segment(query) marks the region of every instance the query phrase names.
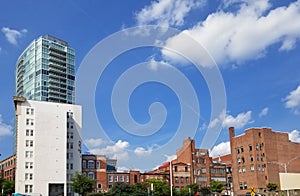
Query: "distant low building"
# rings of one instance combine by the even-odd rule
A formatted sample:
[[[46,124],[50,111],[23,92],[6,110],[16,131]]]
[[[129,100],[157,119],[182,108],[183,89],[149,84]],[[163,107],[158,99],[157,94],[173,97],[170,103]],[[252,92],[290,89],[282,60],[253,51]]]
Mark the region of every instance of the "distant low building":
[[[16,161],[16,155],[13,155],[5,159],[0,162],[0,179],[3,179],[11,181],[15,181],[15,177]]]

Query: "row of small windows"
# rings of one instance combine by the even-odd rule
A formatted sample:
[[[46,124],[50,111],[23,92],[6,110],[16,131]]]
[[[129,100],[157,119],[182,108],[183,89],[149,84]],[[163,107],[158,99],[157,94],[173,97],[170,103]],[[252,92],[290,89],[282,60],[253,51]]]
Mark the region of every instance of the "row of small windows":
[[[259,172],[263,171],[261,172],[265,171],[266,167],[266,165],[264,164],[262,165],[258,164],[257,167],[257,171]],[[245,166],[241,166],[243,167],[238,167],[238,172],[241,173],[245,173],[247,170]],[[250,166],[250,171],[254,172],[255,170],[255,166],[256,165],[252,164]]]
[[[256,161],[262,161],[263,163],[265,156],[265,154],[263,153],[261,154],[257,154],[256,157]],[[239,164],[243,163],[241,164],[245,163],[245,159],[243,155],[242,157],[238,157],[237,159],[237,163]],[[250,156],[250,162],[253,162],[254,160],[254,158],[252,154]]]
[[[225,168],[212,168],[210,169],[211,173],[216,174],[225,174],[226,172]]]
[[[175,183],[179,183],[179,177],[175,177]],[[180,183],[184,183],[184,177],[180,177]],[[189,177],[186,177],[185,179],[185,183],[189,183]]]
[[[201,171],[200,169],[198,170],[194,170],[194,175],[196,175],[205,174],[206,172],[206,168],[201,168]]]
[[[88,167],[87,168],[90,169],[95,169],[95,161],[93,160],[89,160],[88,163]],[[82,163],[82,168],[85,169],[86,169],[86,161],[87,160],[83,160]],[[96,161],[96,169],[100,169],[100,161]]]
[[[176,166],[174,166],[174,171],[177,172],[178,172],[178,167]],[[187,172],[189,171],[189,168],[187,167],[185,167],[184,171]]]
[[[115,176],[109,175],[108,177],[108,181],[111,182],[125,182],[125,178],[126,178],[126,182],[129,182],[129,176],[128,175],[124,176],[120,175],[122,176],[114,175]]]
[[[263,150],[264,144],[265,143],[259,143],[261,144],[257,143],[256,142],[255,148],[258,152],[259,149],[260,151]],[[244,147],[242,146],[238,148],[236,148],[236,153],[239,154],[244,152]],[[251,144],[248,145],[248,150],[251,151],[253,150],[253,148]]]
[[[25,142],[25,146],[28,147],[33,147],[33,140],[26,140]]]
[[[242,183],[244,182],[240,182],[239,185],[240,190],[245,189],[247,189],[248,188],[247,183],[247,182]]]

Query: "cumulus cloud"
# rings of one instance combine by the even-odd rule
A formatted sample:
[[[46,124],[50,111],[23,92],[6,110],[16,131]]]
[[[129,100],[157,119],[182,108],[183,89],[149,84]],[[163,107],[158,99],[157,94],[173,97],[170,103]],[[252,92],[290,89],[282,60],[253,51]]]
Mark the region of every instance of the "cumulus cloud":
[[[226,155],[231,153],[230,144],[229,140],[228,142],[223,142],[213,147],[213,148],[210,152],[210,156],[212,156],[214,158],[220,156]]]
[[[263,109],[262,110],[259,114],[259,117],[262,117],[267,115],[269,110],[269,109],[270,108],[266,107]]]
[[[92,138],[84,140],[85,145],[89,148],[101,147],[100,146],[102,145],[108,143],[101,138]]]
[[[152,148],[145,149],[144,147],[137,147],[134,151],[134,153],[138,156],[146,156],[151,155],[152,151]]]
[[[240,113],[235,117],[231,115],[224,112],[221,113],[218,118],[213,119],[210,123],[208,127],[208,128],[212,128],[216,126],[217,124],[222,123],[222,127],[225,128],[231,127],[232,126],[238,129],[240,129],[244,127],[246,125],[252,122],[251,119],[252,119],[251,114],[252,116],[252,111],[248,111],[246,112]]]
[[[285,102],[285,107],[292,110],[295,114],[300,114],[300,84],[296,89],[290,92],[289,95],[286,96],[284,100]]]
[[[9,136],[13,134],[12,131],[12,126],[8,125],[3,122],[2,116],[0,113],[0,136]]]
[[[294,130],[290,133],[289,134],[289,140],[293,141],[291,142],[296,142],[300,143],[300,134],[298,130]]]
[[[294,48],[297,41],[300,37],[300,20],[295,20],[295,18],[300,18],[300,0],[290,4],[289,6],[284,6],[271,9],[271,6],[268,0],[256,1],[240,1],[228,0],[227,5],[238,2],[239,2],[237,12],[227,12],[222,9],[209,15],[204,21],[200,21],[198,24],[191,28],[183,31],[179,34],[171,38],[166,42],[165,46],[168,47],[183,48],[179,51],[191,55],[198,55],[189,46],[182,41],[182,34],[188,35],[190,36],[201,44],[206,48],[218,64],[222,64],[232,62],[241,63],[250,59],[263,57],[266,53],[268,47],[275,44],[279,45],[278,51],[289,50]],[[177,54],[162,50],[162,55],[167,59],[173,59],[178,60],[183,58]]]
[[[145,7],[139,12],[136,15],[137,24],[140,25],[146,25],[151,24],[163,26],[180,26],[184,24],[184,19],[190,11],[199,7],[205,3],[205,1],[203,0],[159,0],[157,1],[152,1],[151,5]]]
[[[128,160],[128,154],[127,150],[129,146],[129,143],[126,141],[118,140],[117,142],[111,145],[107,145],[106,147],[102,148],[94,148],[90,149],[90,153],[95,154],[101,154],[113,157],[113,158],[117,158],[119,160]]]
[[[19,31],[14,29],[12,29],[8,27],[4,27],[3,26],[2,31],[4,34],[8,42],[14,45],[17,45],[18,43],[18,39],[24,36],[25,33],[27,33],[27,29],[23,29]]]

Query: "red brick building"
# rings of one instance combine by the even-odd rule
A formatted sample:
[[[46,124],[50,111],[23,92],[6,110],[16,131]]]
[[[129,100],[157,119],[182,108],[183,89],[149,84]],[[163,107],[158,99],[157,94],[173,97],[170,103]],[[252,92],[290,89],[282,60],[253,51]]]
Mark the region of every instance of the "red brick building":
[[[235,194],[244,194],[250,191],[250,187],[254,187],[257,192],[262,193],[266,192],[266,185],[271,182],[279,184],[279,172],[285,173],[284,167],[286,164],[287,172],[296,173],[300,173],[300,143],[296,143],[289,141],[288,133],[276,132],[269,128],[253,128],[246,130],[244,134],[235,137],[235,132],[233,127],[229,128],[233,174],[233,185]]]
[[[217,161],[213,161],[209,155],[209,151],[205,149],[199,149],[195,147],[195,141],[190,138],[188,138],[183,141],[183,147],[177,150],[176,155],[177,153],[177,158],[172,161],[172,178],[173,186],[178,189],[186,186],[190,184],[194,184],[195,183],[202,187],[205,187],[210,185],[211,180],[215,180],[221,182],[226,186],[226,165],[223,163],[218,163]],[[165,163],[155,171],[159,173],[164,173],[168,175],[170,169],[169,163]]]
[[[15,181],[15,177],[16,161],[16,155],[13,155],[5,159],[0,162],[0,179],[2,178],[7,180],[14,181]]]

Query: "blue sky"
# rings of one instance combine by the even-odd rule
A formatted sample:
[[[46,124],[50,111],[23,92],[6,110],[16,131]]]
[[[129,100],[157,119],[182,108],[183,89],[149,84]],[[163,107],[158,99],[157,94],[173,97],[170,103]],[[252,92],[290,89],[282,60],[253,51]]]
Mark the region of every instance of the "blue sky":
[[[209,146],[214,156],[229,152],[228,126],[236,126],[236,134],[242,134],[245,129],[252,127],[270,127],[277,131],[289,132],[291,141],[300,142],[299,130],[300,98],[300,43],[300,1],[276,1],[220,0],[216,1],[194,0],[121,1],[69,1],[16,1],[2,2],[0,10],[0,93],[0,152],[3,158],[10,156],[14,149],[14,108],[12,98],[15,91],[15,63],[18,57],[30,42],[42,35],[50,34],[66,41],[76,52],[77,85],[77,103],[83,105],[83,136],[86,151],[103,154],[118,158],[120,168],[149,170],[170,158],[182,144],[183,137],[189,136],[195,139],[198,147]],[[146,28],[139,28],[134,32],[127,29],[144,25],[156,25],[162,28],[154,33],[164,35],[170,33],[166,39],[157,40],[149,45],[139,42],[139,38],[151,35],[152,31]],[[138,43],[143,47],[133,47],[112,58],[100,75],[98,66],[121,45],[126,47]],[[134,33],[133,38],[124,40],[117,36],[120,31],[124,33]],[[93,60],[94,68],[89,70],[87,63],[93,52],[99,55]],[[88,94],[78,94],[89,88],[90,81],[94,81],[95,88],[93,92]],[[218,130],[208,137],[204,135],[212,130]],[[220,109],[215,111],[212,107],[220,105]],[[105,39],[109,45],[101,49],[104,44]],[[206,64],[206,59],[216,63]],[[209,70],[214,70],[213,75],[208,75]],[[224,86],[226,97],[221,94]],[[95,110],[96,115],[90,111],[91,107]],[[178,128],[183,123],[184,131]],[[187,36],[193,43],[186,41]],[[135,81],[139,84],[133,88]],[[131,87],[132,92],[126,96]]]

